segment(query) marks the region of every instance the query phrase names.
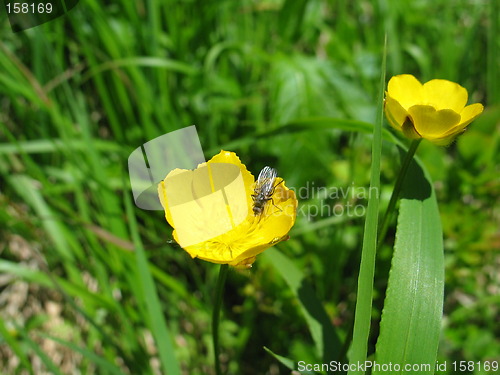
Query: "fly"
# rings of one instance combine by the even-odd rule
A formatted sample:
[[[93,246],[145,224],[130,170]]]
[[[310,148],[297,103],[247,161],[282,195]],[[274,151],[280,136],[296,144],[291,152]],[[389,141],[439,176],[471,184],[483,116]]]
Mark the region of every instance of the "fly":
[[[254,193],[252,194],[252,198],[254,203],[253,208],[254,216],[260,215],[263,211],[267,202],[272,199],[272,194],[273,196],[275,188],[274,184],[277,176],[277,170],[266,165],[260,172],[255,185]]]

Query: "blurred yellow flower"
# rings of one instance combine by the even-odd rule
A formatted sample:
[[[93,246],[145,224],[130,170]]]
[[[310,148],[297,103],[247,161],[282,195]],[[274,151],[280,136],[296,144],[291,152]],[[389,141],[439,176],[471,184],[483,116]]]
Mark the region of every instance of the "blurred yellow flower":
[[[241,267],[250,267],[256,256],[268,248],[287,238],[287,234],[295,223],[297,204],[295,193],[287,188],[281,178],[275,178],[273,198],[264,205],[263,212],[257,215],[253,212],[254,177],[246,168],[234,152],[222,151],[206,163],[202,163],[194,170],[175,169],[168,174],[164,180],[159,183],[158,190],[160,201],[164,209],[167,221],[174,228],[173,235],[176,242],[194,258],[199,258],[210,262]]]
[[[447,80],[435,79],[422,85],[413,75],[403,74],[391,78],[388,84],[385,101],[385,110],[386,116],[391,126],[402,132],[410,139],[424,138],[438,145],[448,145],[460,134],[464,131],[469,124],[483,112],[483,105],[479,103],[466,106],[468,98],[467,90],[458,84]]]

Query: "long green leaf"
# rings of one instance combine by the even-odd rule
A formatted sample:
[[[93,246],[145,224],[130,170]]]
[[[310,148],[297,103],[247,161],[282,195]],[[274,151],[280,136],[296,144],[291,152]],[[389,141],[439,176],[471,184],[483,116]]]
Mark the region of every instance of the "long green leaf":
[[[138,227],[130,198],[126,197],[124,201],[131,234],[135,248],[138,275],[138,279],[146,306],[150,328],[157,344],[159,355],[163,370],[168,375],[180,375],[180,368],[176,358],[173,344],[172,337],[166,323],[152,275],[149,268],[145,252],[139,233]]]
[[[268,348],[264,346],[264,350],[274,357],[276,359],[290,370],[295,370],[296,368],[295,361],[293,360],[277,354],[272,351]]]
[[[364,370],[356,365],[365,362],[367,357],[367,349],[370,330],[372,310],[373,288],[377,242],[377,235],[379,204],[379,193],[369,197],[364,232],[360,268],[359,273],[355,317],[350,357],[349,375],[360,374],[364,374]],[[379,93],[379,104],[376,123],[373,132],[372,157],[370,184],[370,190],[380,191],[380,164],[382,144],[383,104],[383,99],[385,83],[385,52],[382,65]]]
[[[295,361],[289,358],[284,357],[275,353],[268,348],[264,346],[264,350],[274,357],[276,359],[282,364],[289,369],[293,371],[293,370],[297,370],[299,369],[298,362]],[[307,371],[300,371],[300,374],[305,375],[312,375],[316,374],[315,372]]]
[[[377,363],[399,365],[401,369],[394,369],[391,374],[415,373],[422,374],[433,374],[440,334],[444,289],[444,260],[441,223],[436,199],[431,180],[417,163],[412,162],[402,191],[394,252],[380,329],[380,334],[376,347],[375,359]],[[420,367],[415,371],[408,371],[405,366],[424,364],[427,368]],[[374,375],[387,373],[379,369],[373,372]]]
[[[302,312],[303,313],[312,337],[315,343],[318,354],[326,362],[333,360],[338,360],[341,348],[340,341],[329,318],[320,301],[318,300],[311,287],[305,280],[304,274],[293,263],[288,257],[280,252],[276,249],[269,249],[264,253],[263,257],[267,258],[280,274],[283,278],[299,301]]]

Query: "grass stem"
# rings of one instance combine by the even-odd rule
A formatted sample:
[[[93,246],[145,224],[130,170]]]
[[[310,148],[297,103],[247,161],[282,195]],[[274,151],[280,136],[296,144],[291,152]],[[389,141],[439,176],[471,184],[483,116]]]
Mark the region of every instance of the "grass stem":
[[[214,349],[215,369],[217,375],[222,375],[219,356],[219,329],[220,311],[222,303],[222,299],[225,283],[227,277],[228,269],[228,265],[223,263],[220,267],[218,278],[216,286],[216,292],[213,310],[212,321],[212,325],[213,345]]]

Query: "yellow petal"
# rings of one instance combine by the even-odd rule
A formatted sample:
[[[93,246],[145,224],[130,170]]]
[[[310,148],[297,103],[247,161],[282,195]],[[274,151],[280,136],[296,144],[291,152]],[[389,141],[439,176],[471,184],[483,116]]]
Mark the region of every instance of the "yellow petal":
[[[388,83],[388,89],[387,93],[405,109],[408,110],[412,106],[416,104],[420,104],[422,102],[423,94],[423,89],[422,84],[412,75],[405,74],[401,75],[398,75],[391,78]]]
[[[244,251],[236,256],[235,261],[257,255],[269,247],[273,246],[283,240],[295,223],[297,206],[298,204],[294,191],[288,189],[280,177],[276,182],[276,186],[272,200],[267,203],[262,214],[251,218],[255,224],[255,229],[249,233],[247,240],[253,244]]]
[[[447,136],[451,134],[455,134],[456,135],[462,133],[469,124],[478,117],[482,113],[484,108],[482,104],[476,103],[463,108],[465,109],[461,113],[461,119],[459,124],[448,131],[445,135]]]
[[[173,237],[191,256],[216,263],[226,263],[240,267],[249,267],[255,261],[255,256],[284,239],[295,222],[297,203],[295,193],[287,188],[281,178],[276,179],[272,199],[265,203],[262,214],[254,215],[253,209],[254,178],[234,153],[223,151],[209,161],[200,165],[194,171],[186,170],[173,170],[158,186],[161,203],[165,209],[166,218],[174,228]]]
[[[388,121],[391,126],[397,130],[401,130],[403,125],[406,120],[408,116],[408,112],[402,107],[398,101],[393,98],[386,92],[386,98],[384,104],[384,108]]]
[[[444,109],[450,109],[459,114],[464,108],[467,102],[468,97],[467,90],[458,84],[450,81],[439,79],[435,79],[428,82],[423,85],[423,94],[424,102],[420,103],[434,106],[437,110]]]
[[[420,137],[425,138],[438,145],[447,145],[458,135],[482,112],[483,108],[481,104],[476,104],[466,107],[468,95],[467,90],[458,84],[447,80],[435,79],[428,82],[423,85],[414,77],[410,75],[401,75],[390,78],[386,94],[385,107],[386,116],[392,127],[403,132],[405,136],[411,139],[415,139]]]
[[[432,106],[426,105],[416,105],[409,108],[409,113],[415,129],[421,137],[431,140],[443,136],[448,131],[459,123],[460,119],[460,115],[457,113],[449,109],[437,110]]]
[[[479,103],[475,103],[468,106],[464,108],[462,112],[460,113],[461,117],[460,126],[464,128],[468,125],[474,120],[482,113],[484,109],[483,105]]]
[[[215,263],[228,263],[235,266],[240,266],[243,264],[251,264],[250,259],[261,253],[268,248],[278,243],[285,238],[295,222],[296,215],[297,201],[294,192],[288,189],[279,179],[278,184],[273,195],[273,202],[266,203],[263,214],[255,216],[252,212],[244,223],[230,231],[210,240],[185,248],[192,256]]]
[[[227,151],[222,151],[206,163],[227,163],[235,165],[240,169],[242,179],[246,190],[247,196],[247,203],[248,207],[251,207],[253,203],[252,202],[251,195],[253,191],[252,187],[254,182],[254,176],[248,171],[246,167],[241,161],[237,155],[233,152]]]
[[[184,248],[216,237],[233,229],[245,220],[251,207],[248,196],[251,186],[245,186],[245,179],[242,174],[241,162],[230,153],[220,152],[224,156],[218,160],[232,161],[238,164],[211,161],[199,165],[194,171],[177,169],[169,173],[159,186],[160,201],[165,209],[167,221],[175,228],[177,242]],[[246,173],[253,179],[245,167]]]

